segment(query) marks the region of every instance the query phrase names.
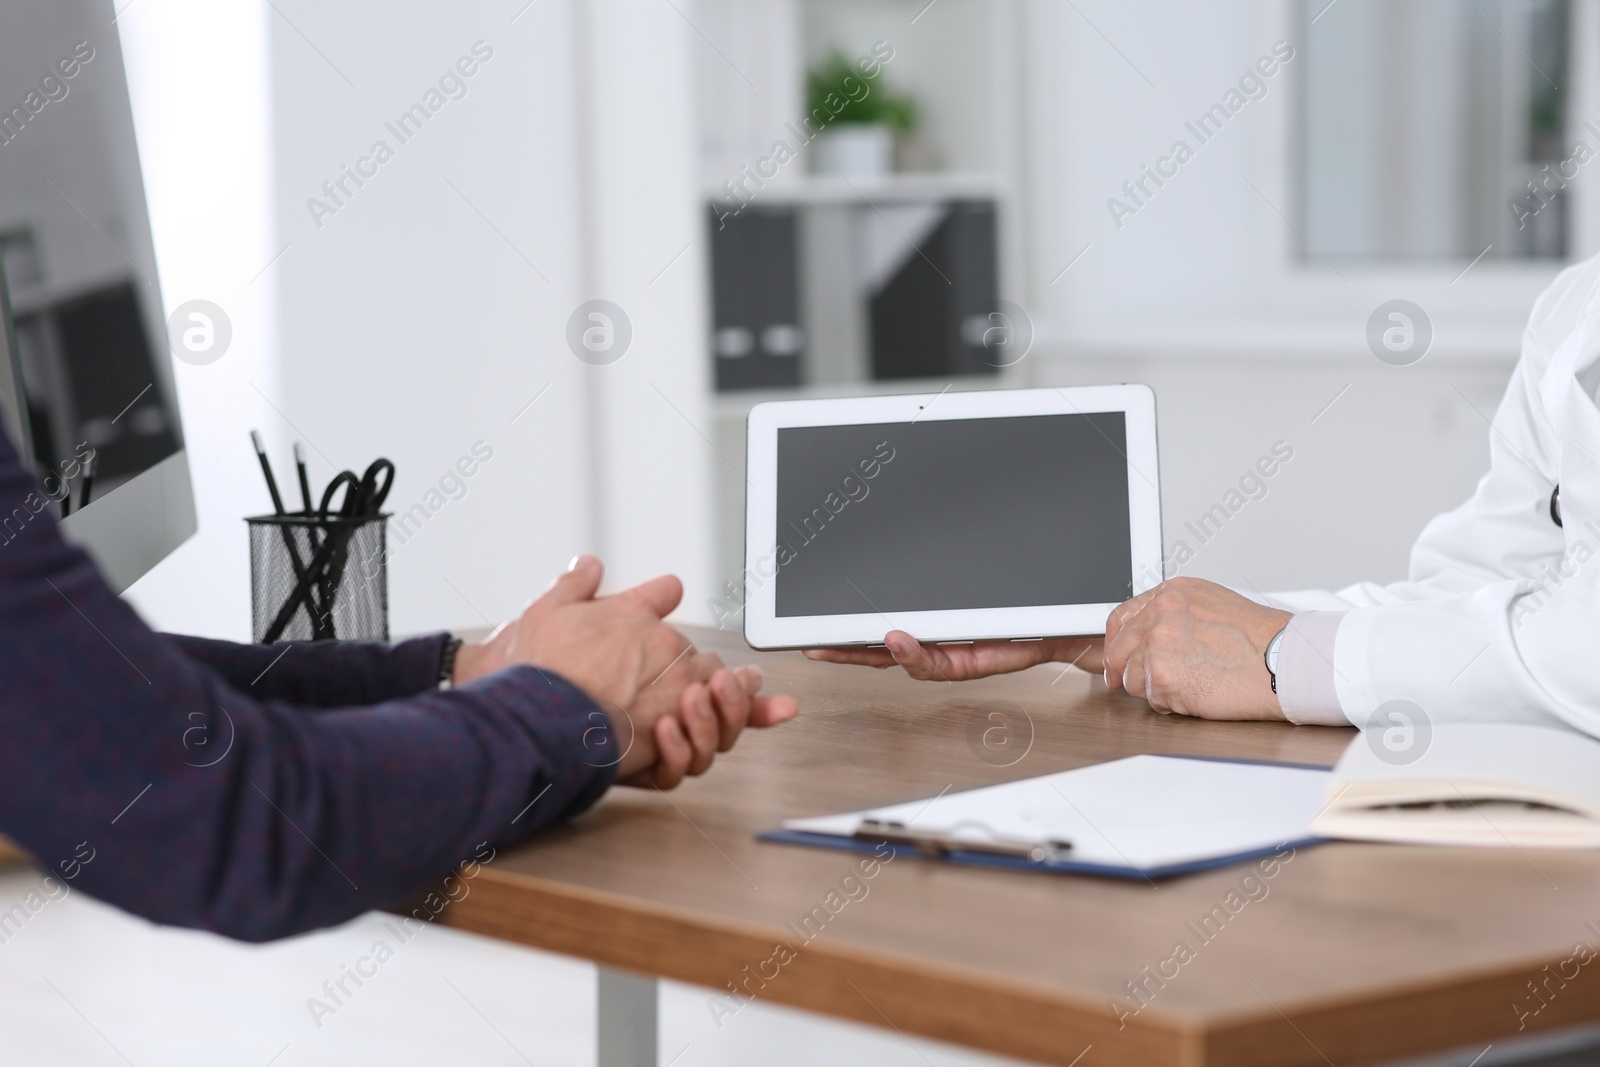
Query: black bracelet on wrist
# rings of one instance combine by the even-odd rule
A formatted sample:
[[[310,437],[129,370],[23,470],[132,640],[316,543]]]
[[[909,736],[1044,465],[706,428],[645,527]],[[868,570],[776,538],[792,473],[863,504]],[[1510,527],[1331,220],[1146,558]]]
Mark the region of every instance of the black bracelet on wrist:
[[[454,666],[458,653],[464,642],[460,637],[451,635],[441,648],[438,678],[438,689],[448,689],[452,687]]]

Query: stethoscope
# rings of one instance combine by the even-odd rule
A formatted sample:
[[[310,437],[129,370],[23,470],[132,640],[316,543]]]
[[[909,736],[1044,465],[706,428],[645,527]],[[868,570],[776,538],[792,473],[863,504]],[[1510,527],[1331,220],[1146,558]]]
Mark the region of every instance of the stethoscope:
[[[1557,483],[1551,495],[1549,505],[1549,512],[1552,520],[1557,527],[1564,527],[1561,511],[1559,497],[1560,487]]]

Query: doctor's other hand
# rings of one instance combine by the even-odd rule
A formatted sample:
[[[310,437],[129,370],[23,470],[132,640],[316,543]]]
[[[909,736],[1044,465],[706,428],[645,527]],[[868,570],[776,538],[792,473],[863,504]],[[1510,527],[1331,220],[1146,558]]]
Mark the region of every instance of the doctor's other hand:
[[[1155,710],[1211,719],[1281,719],[1285,718],[1265,664],[1265,651],[1272,638],[1290,622],[1291,613],[1264,606],[1212,582],[1190,578],[1174,578],[1119,605],[1108,618],[1104,657],[1107,685],[1146,699]]]
[[[1046,662],[1065,662],[1093,672],[1102,671],[1102,637],[1053,638],[1036,641],[984,641],[956,644],[922,643],[904,631],[894,630],[886,634],[884,648],[849,647],[806,649],[805,657],[819,661],[868,666],[881,669],[899,665],[914,679],[939,681],[962,681],[1018,671]]]
[[[728,750],[744,727],[769,727],[793,718],[799,709],[792,697],[757,695],[762,679],[758,668],[727,669],[715,655],[696,652],[687,638],[661,620],[681,601],[682,585],[674,576],[663,576],[611,596],[597,597],[604,572],[599,559],[582,555],[515,619],[502,624],[485,641],[464,644],[458,652],[452,681],[459,685],[509,666],[526,663],[558,673],[605,706],[622,753],[617,773],[622,784],[674,787],[687,775],[704,774],[716,752]]]

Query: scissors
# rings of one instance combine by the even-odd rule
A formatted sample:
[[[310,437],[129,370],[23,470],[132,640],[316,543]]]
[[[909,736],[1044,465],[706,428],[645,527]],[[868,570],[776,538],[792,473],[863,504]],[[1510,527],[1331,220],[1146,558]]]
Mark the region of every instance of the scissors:
[[[365,520],[378,514],[391,489],[395,471],[394,463],[385,458],[378,458],[369,466],[358,481],[351,471],[342,471],[325,487],[317,514],[321,523],[327,524],[331,516],[330,508],[335,493],[342,484],[345,491],[338,514],[343,530],[338,547],[320,579],[324,609],[330,619],[334,600],[347,562],[349,541],[360,523],[352,520]]]
[[[296,568],[298,581],[263,637],[263,643],[270,644],[279,639],[301,603],[305,604],[313,620],[314,636],[331,638],[334,603],[348,557],[348,543],[363,521],[377,516],[392,487],[396,467],[389,459],[379,458],[371,463],[359,480],[352,471],[342,471],[333,478],[323,492],[315,517],[318,524],[311,529],[313,555],[303,570]],[[344,492],[338,510],[333,510],[333,501],[342,485]],[[326,529],[326,536],[318,539],[317,528]]]

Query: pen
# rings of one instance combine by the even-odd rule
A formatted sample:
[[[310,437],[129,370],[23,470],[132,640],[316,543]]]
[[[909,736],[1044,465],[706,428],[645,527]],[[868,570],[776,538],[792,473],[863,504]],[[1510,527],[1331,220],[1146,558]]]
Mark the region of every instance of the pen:
[[[250,434],[277,516],[283,516],[287,514],[260,435],[256,430],[251,430]],[[302,561],[292,531],[286,526],[280,526],[280,532],[297,580],[308,582],[314,580],[316,563],[310,571]],[[320,635],[321,629],[313,596],[307,606],[307,613],[315,636]],[[286,610],[297,603],[298,595],[290,598]],[[314,560],[317,554],[313,548]],[[278,634],[283,629],[279,625]],[[292,616],[292,609],[287,613]]]
[[[294,458],[297,470],[297,474],[305,512],[308,516],[313,512],[313,507],[307,467],[305,460],[303,444],[297,440],[293,447]]]
[[[1041,841],[1006,837],[980,825],[974,826],[989,836],[986,840],[961,836],[952,831],[914,829],[899,821],[863,817],[851,836],[857,840],[907,846],[933,858],[946,858],[955,852],[972,852],[1019,858],[1035,863],[1061,862],[1073,848],[1072,841],[1064,838],[1052,838]]]
[[[313,516],[313,507],[307,467],[302,442],[296,441],[293,446],[293,454],[305,515],[309,518]],[[315,526],[309,526],[306,531],[311,556],[314,558],[322,544]],[[324,608],[329,604],[331,593],[325,574],[319,577],[318,586]],[[321,636],[321,629],[318,623],[323,620],[316,612],[312,612],[314,637]]]
[[[254,447],[269,491],[276,514],[281,516],[286,513],[261,437],[256,430],[250,430],[250,436]]]
[[[83,475],[80,490],[80,501],[78,507],[80,511],[87,506],[90,501],[90,497],[95,471],[95,458],[92,456],[83,463]]]

